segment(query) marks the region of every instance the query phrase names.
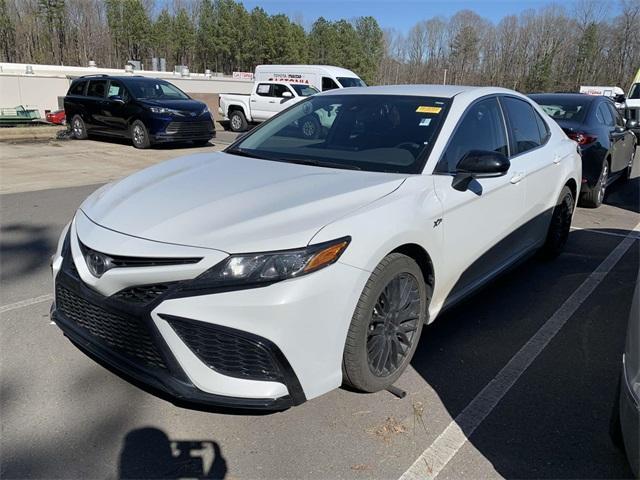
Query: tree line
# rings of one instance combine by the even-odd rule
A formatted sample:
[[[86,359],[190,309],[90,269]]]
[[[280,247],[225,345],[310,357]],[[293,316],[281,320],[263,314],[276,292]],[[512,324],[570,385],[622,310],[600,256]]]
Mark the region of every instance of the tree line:
[[[523,91],[575,90],[579,85],[618,85],[626,88],[640,65],[640,1],[620,0],[615,4],[600,0],[579,0],[565,7],[556,5],[504,17],[497,24],[482,17],[481,3],[477,11],[463,10],[449,18],[433,17],[418,21],[408,32],[383,31],[376,20],[369,16],[346,20],[329,21],[321,17],[305,30],[300,19],[293,19],[283,14],[269,15],[259,6],[248,12],[242,3],[232,0],[175,0],[171,3],[154,0],[0,0],[0,61],[86,66],[91,59],[102,67],[122,68],[128,60],[139,60],[150,70],[152,57],[165,57],[169,71],[177,65],[188,65],[192,72],[202,72],[206,69],[227,74],[233,71],[253,71],[256,65],[270,63],[301,63],[337,65],[354,70],[369,84],[434,83],[447,83],[503,86]],[[614,7],[617,15],[609,15]]]

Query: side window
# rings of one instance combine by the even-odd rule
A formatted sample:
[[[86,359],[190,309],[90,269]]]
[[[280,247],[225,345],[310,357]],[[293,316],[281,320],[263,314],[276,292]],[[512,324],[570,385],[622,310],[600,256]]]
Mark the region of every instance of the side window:
[[[271,84],[259,84],[257,87],[256,93],[261,96],[271,96]]]
[[[624,127],[624,122],[621,115],[620,114],[613,104],[608,104],[607,106],[613,118],[613,120],[616,126]]]
[[[614,120],[612,114],[604,103],[600,103],[596,111],[596,118],[598,122],[603,125],[610,126],[614,126]]]
[[[107,80],[90,80],[87,92],[87,96],[94,97],[104,98],[106,90]]]
[[[548,126],[541,116],[534,110],[534,114],[538,125],[539,135],[540,133],[541,144],[545,144],[551,136],[550,131]]]
[[[109,87],[107,98],[112,98],[110,97],[116,96],[121,97],[124,101],[128,101],[128,94],[124,86],[121,82],[115,81],[111,81]]]
[[[278,97],[283,97],[283,93],[285,92],[289,92],[291,93],[290,89],[285,85],[281,84],[274,84],[273,87],[273,96]]]
[[[514,142],[511,154],[516,155],[538,147],[542,144],[541,137],[535,113],[532,106],[525,101],[511,97],[505,97],[500,100],[505,108]]]
[[[453,172],[462,158],[470,151],[474,150],[495,151],[508,155],[507,137],[502,114],[496,98],[488,98],[474,104],[468,109],[463,118],[459,123],[436,169],[439,172]]]
[[[68,92],[69,95],[84,95],[84,90],[86,83],[85,81],[79,81],[73,84],[72,84]]]
[[[322,91],[325,91],[339,88],[339,87],[335,82],[334,80],[329,77],[322,77]]]

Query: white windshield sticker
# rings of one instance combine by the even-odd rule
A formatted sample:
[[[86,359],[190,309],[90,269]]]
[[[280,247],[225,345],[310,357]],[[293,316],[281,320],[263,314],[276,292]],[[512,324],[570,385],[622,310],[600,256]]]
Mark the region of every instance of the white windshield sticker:
[[[421,120],[420,118],[419,126],[429,126],[431,122],[431,118],[422,118]]]

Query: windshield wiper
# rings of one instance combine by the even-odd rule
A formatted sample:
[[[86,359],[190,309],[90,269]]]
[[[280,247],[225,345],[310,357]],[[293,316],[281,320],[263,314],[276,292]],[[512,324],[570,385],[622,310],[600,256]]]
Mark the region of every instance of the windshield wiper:
[[[274,160],[274,159],[267,157],[255,154],[256,153],[250,153],[246,150],[239,148],[232,148],[234,149],[229,149],[225,150],[225,153],[251,158],[253,158],[265,160]]]
[[[339,163],[340,162],[333,162],[320,160],[302,159],[290,159],[282,159],[283,162],[323,167],[332,168],[346,169],[351,170],[362,170],[361,168],[355,165]]]

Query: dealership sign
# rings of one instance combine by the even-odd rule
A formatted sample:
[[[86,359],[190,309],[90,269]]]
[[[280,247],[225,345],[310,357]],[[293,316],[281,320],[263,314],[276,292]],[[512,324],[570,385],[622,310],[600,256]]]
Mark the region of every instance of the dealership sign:
[[[251,72],[233,72],[232,74],[234,79],[245,80],[253,80],[255,75]]]

